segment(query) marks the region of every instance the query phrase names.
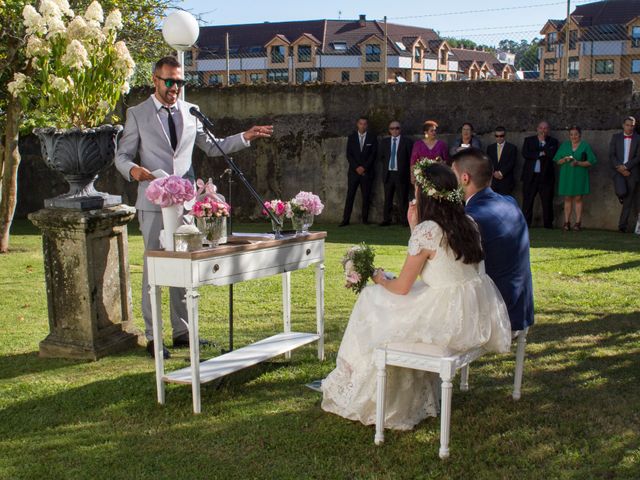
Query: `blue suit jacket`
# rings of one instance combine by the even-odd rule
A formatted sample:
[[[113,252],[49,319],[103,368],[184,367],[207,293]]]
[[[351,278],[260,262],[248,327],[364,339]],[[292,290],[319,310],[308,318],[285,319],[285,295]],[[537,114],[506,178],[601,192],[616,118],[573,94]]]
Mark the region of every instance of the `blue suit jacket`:
[[[482,244],[485,254],[485,264],[486,272],[499,289],[508,309],[512,330],[521,330],[534,323],[534,309],[532,279],[530,264],[530,243],[527,225],[523,215],[515,200],[511,197],[497,194],[489,187],[475,194],[467,203],[466,211],[479,226]]]

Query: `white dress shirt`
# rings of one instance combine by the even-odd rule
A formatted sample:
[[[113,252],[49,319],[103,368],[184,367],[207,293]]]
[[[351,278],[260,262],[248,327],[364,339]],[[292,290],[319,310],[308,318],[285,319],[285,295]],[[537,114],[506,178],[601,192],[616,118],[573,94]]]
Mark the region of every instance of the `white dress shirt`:
[[[183,127],[183,120],[182,115],[176,104],[172,105],[173,106],[163,105],[154,94],[150,95],[153,100],[156,107],[156,114],[170,145],[170,139],[168,119],[169,112],[168,112],[162,107],[168,107],[172,114],[176,130],[177,145],[180,143]]]
[[[624,155],[623,164],[627,163],[629,159],[631,143],[632,142],[632,138],[624,138]]]
[[[358,132],[360,147],[361,152],[364,148],[366,136],[367,131],[363,134],[361,134]]]

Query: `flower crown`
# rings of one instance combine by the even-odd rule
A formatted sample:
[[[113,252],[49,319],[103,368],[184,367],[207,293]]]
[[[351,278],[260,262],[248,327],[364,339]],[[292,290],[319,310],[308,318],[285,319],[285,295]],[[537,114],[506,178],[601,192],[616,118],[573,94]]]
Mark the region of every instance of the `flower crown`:
[[[439,163],[428,158],[421,158],[414,166],[414,175],[417,182],[424,193],[430,197],[439,200],[445,200],[454,203],[462,203],[464,199],[464,192],[462,188],[458,187],[453,190],[440,190],[425,176],[425,171],[428,166]]]

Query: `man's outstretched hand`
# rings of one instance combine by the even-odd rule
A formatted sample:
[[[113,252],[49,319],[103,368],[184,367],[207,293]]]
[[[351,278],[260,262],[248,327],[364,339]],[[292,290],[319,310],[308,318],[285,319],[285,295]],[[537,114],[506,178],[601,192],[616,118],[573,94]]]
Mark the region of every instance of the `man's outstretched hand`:
[[[258,138],[269,138],[273,133],[273,125],[269,125],[265,126],[254,126],[249,129],[243,133],[245,140],[251,141]]]

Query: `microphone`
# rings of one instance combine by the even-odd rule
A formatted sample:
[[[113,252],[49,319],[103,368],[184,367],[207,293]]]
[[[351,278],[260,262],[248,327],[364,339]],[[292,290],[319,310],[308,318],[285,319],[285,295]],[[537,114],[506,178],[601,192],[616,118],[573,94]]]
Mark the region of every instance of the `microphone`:
[[[201,112],[200,112],[198,108],[194,106],[192,106],[189,110],[190,113],[201,121],[206,129],[212,132],[214,128],[214,126],[212,122]]]

